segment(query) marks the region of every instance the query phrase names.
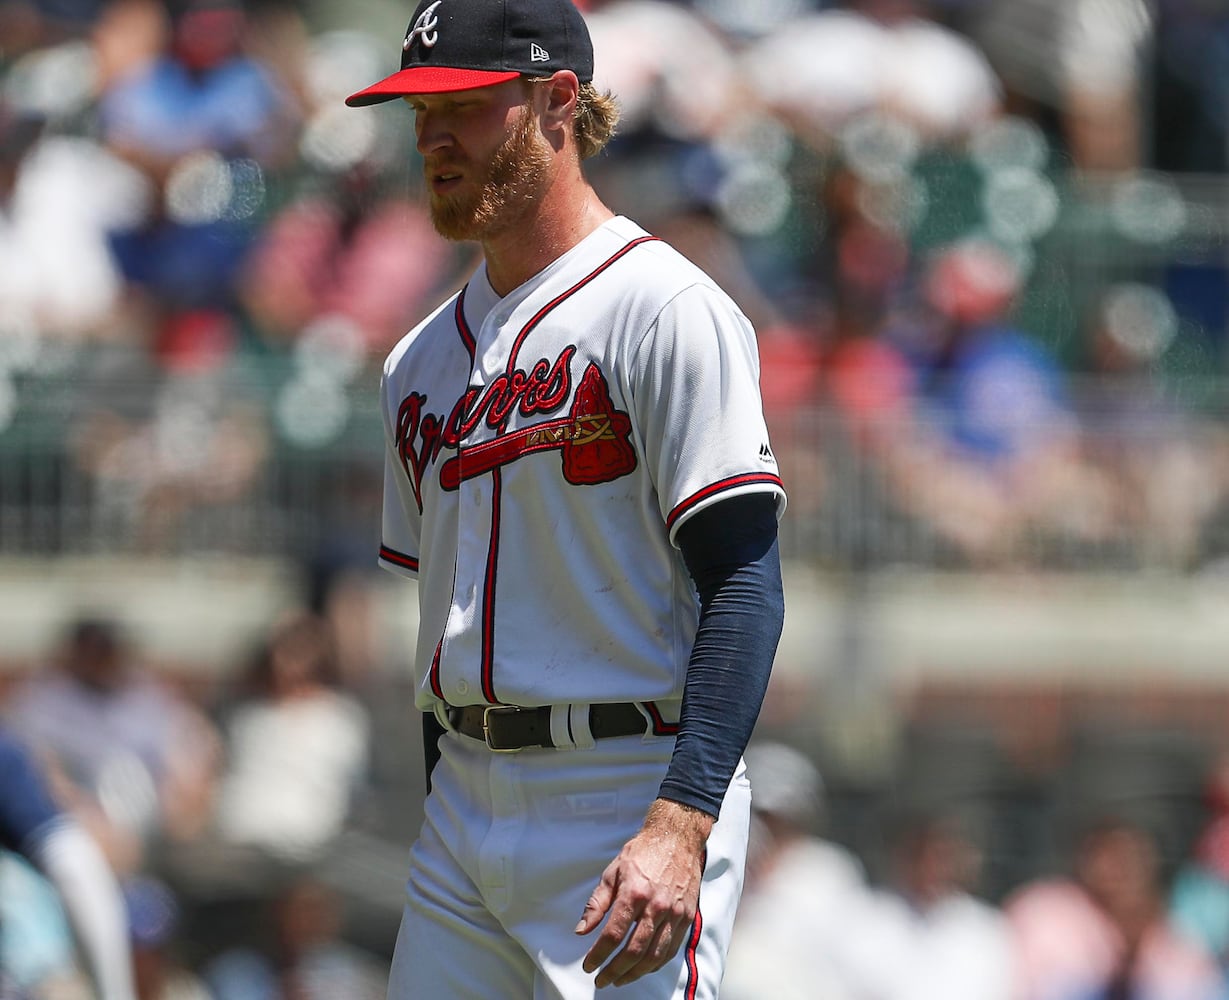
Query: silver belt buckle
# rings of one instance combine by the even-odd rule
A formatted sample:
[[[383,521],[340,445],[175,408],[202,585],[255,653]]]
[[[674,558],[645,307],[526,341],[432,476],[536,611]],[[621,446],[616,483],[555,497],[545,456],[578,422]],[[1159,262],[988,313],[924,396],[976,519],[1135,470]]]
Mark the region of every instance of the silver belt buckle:
[[[492,733],[490,727],[490,720],[493,713],[514,714],[520,710],[515,706],[492,705],[486,707],[484,711],[482,728],[484,741],[492,752],[509,754],[518,753],[523,748],[518,746],[508,747],[501,747],[492,742]]]

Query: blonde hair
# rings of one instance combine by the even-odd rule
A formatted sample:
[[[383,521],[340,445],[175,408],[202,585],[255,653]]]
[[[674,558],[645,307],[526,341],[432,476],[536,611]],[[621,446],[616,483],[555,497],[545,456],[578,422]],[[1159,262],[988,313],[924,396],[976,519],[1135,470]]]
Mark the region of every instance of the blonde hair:
[[[615,134],[620,116],[620,110],[616,99],[610,91],[599,92],[592,83],[582,83],[579,89],[573,123],[574,133],[581,159],[587,159],[600,153]]]
[[[617,100],[610,91],[601,92],[591,83],[580,83],[573,119],[573,133],[581,160],[598,155],[604,149],[616,132],[620,114]],[[551,77],[525,77],[527,85],[548,82]]]

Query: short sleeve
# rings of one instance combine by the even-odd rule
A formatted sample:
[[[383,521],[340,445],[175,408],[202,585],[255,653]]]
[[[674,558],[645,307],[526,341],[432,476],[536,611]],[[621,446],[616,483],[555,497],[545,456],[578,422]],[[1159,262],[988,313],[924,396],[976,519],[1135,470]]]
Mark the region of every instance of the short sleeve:
[[[759,363],[755,335],[749,321],[721,291],[699,282],[679,293],[660,311],[636,353],[631,390],[642,444],[672,543],[681,524],[694,513],[728,496],[767,491],[776,497],[778,516],[783,512],[786,498],[776,459],[770,444],[759,387]]]
[[[400,575],[417,578],[419,566],[419,548],[421,533],[421,504],[400,455],[393,416],[387,401],[387,379],[382,381],[380,394],[385,423],[385,448],[383,501],[381,538],[378,562],[381,567]]]

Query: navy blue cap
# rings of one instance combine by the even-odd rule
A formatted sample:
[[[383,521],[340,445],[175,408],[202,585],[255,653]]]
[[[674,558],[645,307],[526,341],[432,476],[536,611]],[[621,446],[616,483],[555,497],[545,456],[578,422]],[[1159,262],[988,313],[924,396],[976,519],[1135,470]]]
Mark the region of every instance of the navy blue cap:
[[[420,0],[405,36],[400,71],[347,98],[345,104],[354,107],[380,103],[411,94],[430,94],[469,90],[504,82],[522,75],[548,76],[559,70],[572,70],[582,83],[593,80],[593,46],[582,15],[571,0]]]

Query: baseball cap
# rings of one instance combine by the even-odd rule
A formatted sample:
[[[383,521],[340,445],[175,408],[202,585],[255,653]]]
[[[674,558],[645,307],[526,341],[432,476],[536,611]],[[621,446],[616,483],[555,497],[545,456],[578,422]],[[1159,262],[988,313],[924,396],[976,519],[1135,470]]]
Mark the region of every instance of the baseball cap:
[[[563,69],[573,70],[581,82],[591,82],[593,71],[593,46],[582,15],[571,0],[419,0],[404,38],[401,70],[345,99],[351,108],[389,101],[406,94],[432,94],[468,90],[500,83],[525,75],[546,76]]]

